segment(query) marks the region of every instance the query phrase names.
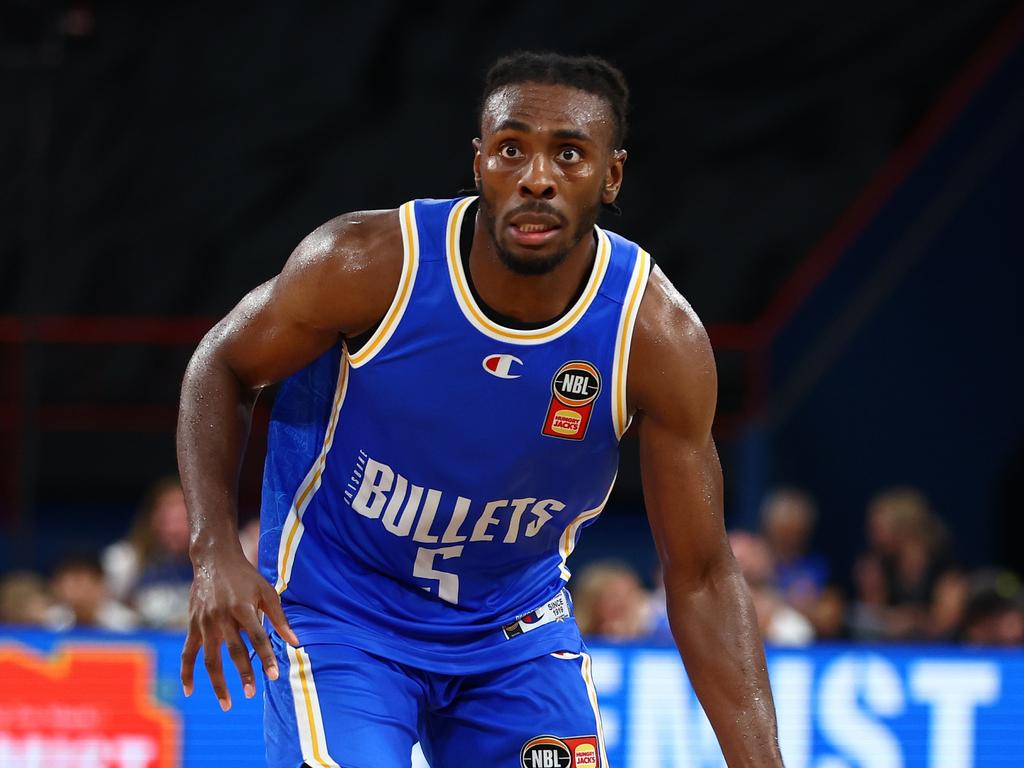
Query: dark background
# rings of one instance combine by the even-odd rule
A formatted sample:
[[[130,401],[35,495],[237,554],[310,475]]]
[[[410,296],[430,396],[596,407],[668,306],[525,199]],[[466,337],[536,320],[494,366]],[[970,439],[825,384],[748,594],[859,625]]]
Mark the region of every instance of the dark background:
[[[1024,569],[1020,554],[1024,444],[1019,291],[1024,238],[1024,5],[1006,0],[947,2],[627,3],[252,3],[244,5],[56,2],[0,2],[0,521],[0,566],[45,565],[69,542],[103,544],[123,532],[146,485],[174,468],[172,431],[180,376],[197,339],[251,287],[275,274],[302,235],[339,212],[452,195],[471,181],[470,148],[483,73],[496,56],[520,48],[598,53],[622,67],[634,92],[621,216],[601,222],[646,246],[708,324],[720,362],[721,400],[716,432],[725,465],[729,524],[752,526],[763,491],[781,481],[807,486],[822,506],[818,542],[842,572],[862,542],[863,508],[872,494],[893,483],[920,486],[955,534],[958,554],[969,565],[997,561]],[[589,533],[594,547],[650,561],[633,442],[627,436],[618,487],[604,521]],[[243,477],[242,515],[256,514],[266,396]]]

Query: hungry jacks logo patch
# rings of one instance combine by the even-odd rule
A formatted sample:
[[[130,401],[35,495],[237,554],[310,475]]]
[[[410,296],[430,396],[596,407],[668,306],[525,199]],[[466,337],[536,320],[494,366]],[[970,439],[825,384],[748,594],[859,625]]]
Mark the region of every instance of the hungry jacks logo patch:
[[[600,374],[595,366],[586,361],[569,361],[559,368],[552,380],[552,394],[542,432],[545,436],[573,440],[583,440],[586,434],[594,402],[600,393],[601,385]]]

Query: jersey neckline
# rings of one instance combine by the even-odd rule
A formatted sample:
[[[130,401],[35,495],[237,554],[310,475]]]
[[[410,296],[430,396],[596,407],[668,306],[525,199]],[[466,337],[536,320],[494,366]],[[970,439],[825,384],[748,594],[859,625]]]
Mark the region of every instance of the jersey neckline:
[[[597,247],[589,278],[584,289],[570,309],[550,323],[539,328],[523,329],[507,327],[491,319],[477,304],[465,274],[461,252],[461,228],[466,211],[478,197],[472,196],[460,200],[453,206],[448,218],[446,230],[446,260],[454,294],[464,315],[471,324],[487,336],[499,340],[522,344],[533,344],[547,342],[559,337],[571,329],[584,314],[597,295],[610,261],[611,243],[606,234],[596,224]]]
[[[489,305],[480,294],[475,285],[469,266],[469,256],[474,235],[475,225],[474,218],[479,208],[479,198],[468,206],[464,215],[459,234],[460,257],[467,285],[478,308],[494,322],[508,329],[529,330],[544,328],[557,322],[569,312],[584,292],[590,277],[598,241],[596,231],[592,236],[595,246],[595,253],[590,264],[582,275],[572,296],[559,313],[541,321],[527,322],[505,315]]]

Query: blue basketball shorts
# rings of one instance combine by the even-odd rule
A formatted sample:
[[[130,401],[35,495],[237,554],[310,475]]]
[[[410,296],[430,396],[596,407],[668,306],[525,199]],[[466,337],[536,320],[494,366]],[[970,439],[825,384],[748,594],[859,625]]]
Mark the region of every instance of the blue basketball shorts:
[[[320,644],[294,648],[275,642],[281,673],[277,681],[267,681],[264,720],[269,768],[410,768],[413,745],[419,742],[430,768],[606,768],[607,762],[590,657],[586,652],[548,654],[508,668],[480,674],[455,675],[426,672],[348,646]]]

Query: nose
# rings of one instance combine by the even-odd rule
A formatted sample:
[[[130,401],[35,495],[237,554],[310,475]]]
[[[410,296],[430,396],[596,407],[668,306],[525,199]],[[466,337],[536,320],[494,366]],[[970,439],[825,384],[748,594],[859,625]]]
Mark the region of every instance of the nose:
[[[538,153],[525,165],[519,186],[521,196],[539,199],[549,200],[555,197],[556,193],[555,180],[552,173],[553,165],[542,153]]]

